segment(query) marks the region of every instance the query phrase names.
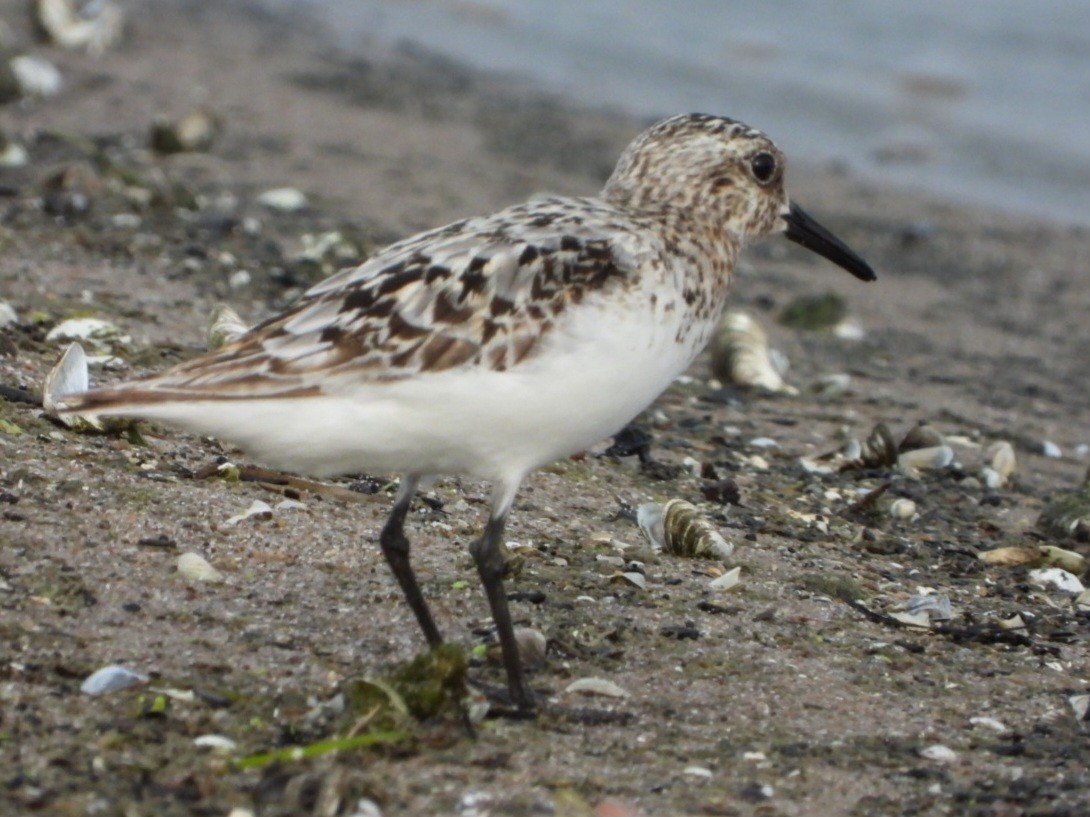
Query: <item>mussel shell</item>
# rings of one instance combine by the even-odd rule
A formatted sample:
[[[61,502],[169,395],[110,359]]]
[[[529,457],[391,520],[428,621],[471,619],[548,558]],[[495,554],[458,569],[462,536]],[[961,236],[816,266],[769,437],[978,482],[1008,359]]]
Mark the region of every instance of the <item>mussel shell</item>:
[[[942,434],[928,424],[920,424],[910,429],[902,439],[897,449],[900,454],[908,451],[941,446],[945,444],[945,440]]]
[[[671,554],[689,557],[716,559],[729,559],[733,553],[734,546],[726,541],[713,524],[704,517],[695,506],[685,500],[675,499],[666,503],[663,511],[664,551]]]

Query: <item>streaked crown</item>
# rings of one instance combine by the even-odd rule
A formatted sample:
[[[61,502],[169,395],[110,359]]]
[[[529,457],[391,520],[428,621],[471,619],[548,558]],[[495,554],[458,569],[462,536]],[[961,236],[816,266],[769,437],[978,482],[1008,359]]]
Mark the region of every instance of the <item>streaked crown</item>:
[[[783,186],[784,156],[767,136],[735,120],[707,114],[684,114],[661,121],[637,137],[625,150],[601,195],[608,201],[632,209],[672,213],[681,217],[710,221],[744,241],[783,230],[785,223],[778,217],[789,205]]]

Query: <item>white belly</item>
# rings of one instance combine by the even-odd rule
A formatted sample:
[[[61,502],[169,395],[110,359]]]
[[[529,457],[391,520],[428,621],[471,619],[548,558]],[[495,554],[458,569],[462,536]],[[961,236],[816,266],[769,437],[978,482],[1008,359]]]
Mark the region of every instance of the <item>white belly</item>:
[[[465,474],[490,480],[517,480],[534,468],[594,444],[621,428],[645,407],[688,365],[698,348],[676,343],[678,324],[632,297],[630,310],[585,303],[570,311],[529,359],[508,371],[459,368],[396,380],[364,382],[345,380],[331,384],[326,395],[305,398],[186,402],[145,407],[138,413],[233,442],[270,465],[320,476],[363,471]]]

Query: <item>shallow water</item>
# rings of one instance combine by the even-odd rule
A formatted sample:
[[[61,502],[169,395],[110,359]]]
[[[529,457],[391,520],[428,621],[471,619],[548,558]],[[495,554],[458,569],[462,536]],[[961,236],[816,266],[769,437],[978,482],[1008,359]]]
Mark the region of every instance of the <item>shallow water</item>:
[[[1081,0],[1052,0],[1040,5],[1017,0],[918,0],[912,4],[885,0],[784,0],[773,3],[733,3],[711,0],[664,3],[659,0],[522,0],[328,0],[308,3],[313,13],[336,30],[340,46],[351,50],[372,39],[410,42],[479,67],[523,77],[583,102],[606,103],[649,116],[696,110],[725,113],[767,130],[790,155],[808,161],[836,161],[867,177],[922,189],[950,198],[1071,222],[1090,223],[1090,4]],[[299,7],[288,0],[263,0],[271,8]]]

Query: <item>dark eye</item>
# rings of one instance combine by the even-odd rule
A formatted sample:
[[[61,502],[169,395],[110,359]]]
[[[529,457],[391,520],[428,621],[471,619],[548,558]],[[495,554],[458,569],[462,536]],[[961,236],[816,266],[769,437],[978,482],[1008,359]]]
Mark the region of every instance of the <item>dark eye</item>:
[[[751,162],[751,168],[754,176],[759,183],[767,183],[773,176],[776,170],[776,161],[774,156],[768,152],[760,152],[754,156]]]

